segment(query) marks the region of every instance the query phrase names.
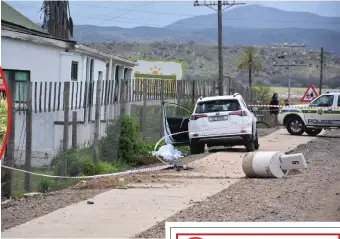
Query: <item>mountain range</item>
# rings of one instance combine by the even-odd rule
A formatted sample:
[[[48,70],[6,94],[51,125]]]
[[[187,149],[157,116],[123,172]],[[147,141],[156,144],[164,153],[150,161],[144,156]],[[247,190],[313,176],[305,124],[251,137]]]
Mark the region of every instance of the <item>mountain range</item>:
[[[306,43],[307,47],[313,49],[323,47],[329,51],[335,51],[335,54],[340,55],[340,17],[326,17],[306,12],[291,12],[254,4],[233,9],[224,12],[223,21],[223,45],[271,45],[274,43]],[[87,25],[75,25],[74,32],[74,39],[82,43],[110,43],[114,42],[135,43],[150,43],[156,41],[165,41],[171,43],[196,44],[201,44],[216,45],[217,41],[217,18],[216,14],[210,14],[208,15],[196,16],[177,21],[165,27],[156,27],[144,26],[131,28],[111,27],[106,27]]]

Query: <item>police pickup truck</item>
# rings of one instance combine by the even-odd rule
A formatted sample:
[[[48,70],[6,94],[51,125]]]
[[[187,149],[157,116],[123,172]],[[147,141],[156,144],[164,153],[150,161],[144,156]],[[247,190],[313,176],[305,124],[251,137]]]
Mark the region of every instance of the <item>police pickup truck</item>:
[[[308,104],[300,105],[295,105],[282,108],[279,113],[278,117],[278,121],[280,125],[284,125],[287,129],[288,132],[292,135],[301,135],[305,132],[311,136],[315,136],[319,134],[323,129],[340,128],[340,93],[328,93],[321,95]]]

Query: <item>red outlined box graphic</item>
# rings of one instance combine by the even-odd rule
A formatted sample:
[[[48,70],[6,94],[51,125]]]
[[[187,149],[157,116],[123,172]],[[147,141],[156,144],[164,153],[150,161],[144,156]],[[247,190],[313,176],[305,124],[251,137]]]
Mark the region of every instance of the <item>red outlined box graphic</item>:
[[[287,237],[297,239],[299,238],[304,239],[308,239],[306,238],[313,239],[340,239],[340,234],[334,233],[294,233],[296,234],[290,233],[262,233],[264,234],[256,233],[252,234],[248,233],[240,234],[242,233],[176,233],[176,239],[228,239],[226,238],[234,239],[238,238],[243,239],[277,239],[284,238],[286,239]]]

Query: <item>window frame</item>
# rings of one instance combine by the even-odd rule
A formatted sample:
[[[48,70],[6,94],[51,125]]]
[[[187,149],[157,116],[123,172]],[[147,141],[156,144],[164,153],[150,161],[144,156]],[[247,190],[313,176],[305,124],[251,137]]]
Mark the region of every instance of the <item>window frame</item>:
[[[20,82],[30,82],[31,80],[31,71],[29,70],[10,69],[3,69],[3,72],[5,76],[5,78],[8,84],[10,85],[10,83],[9,82],[14,79],[17,83]],[[18,87],[16,87],[16,91],[15,102],[18,103],[25,103],[27,102],[27,87],[24,88],[23,92],[19,92],[24,94],[21,95],[23,96],[17,95],[19,94]],[[16,73],[27,73],[27,81],[16,80]],[[6,72],[8,72],[8,79],[6,76]],[[24,97],[25,95],[26,97]],[[23,100],[20,100],[21,99]]]
[[[338,95],[338,97],[337,106],[340,107],[340,95]]]
[[[197,104],[195,111],[195,113],[200,114],[214,113],[221,112],[227,112],[240,110],[242,109],[240,101],[237,99],[218,99],[214,100],[210,100],[199,102]],[[222,102],[220,101],[224,101],[226,102],[230,101],[230,103],[233,102],[237,103],[239,108],[236,110],[229,110],[229,107],[228,110],[218,110],[208,111],[202,110],[203,104],[216,104],[213,102]],[[226,105],[226,104],[227,103],[223,104]]]
[[[71,81],[76,81],[78,80],[79,66],[79,62],[77,61],[72,61],[71,64]],[[76,68],[73,67],[76,66]],[[73,70],[76,69],[76,71]]]
[[[329,107],[333,106],[334,103],[334,95],[322,95],[316,99],[312,102],[311,101],[310,106],[317,107]],[[314,103],[320,100],[321,98],[325,97],[331,97],[333,98],[332,100],[332,104],[328,106],[320,106],[319,104],[317,105]]]

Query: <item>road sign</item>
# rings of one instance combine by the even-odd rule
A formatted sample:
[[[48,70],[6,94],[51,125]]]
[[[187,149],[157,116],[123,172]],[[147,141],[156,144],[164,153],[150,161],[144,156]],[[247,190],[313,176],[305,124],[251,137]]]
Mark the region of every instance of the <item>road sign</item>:
[[[306,91],[301,99],[301,102],[310,102],[318,96],[318,94],[313,85],[309,85]]]

